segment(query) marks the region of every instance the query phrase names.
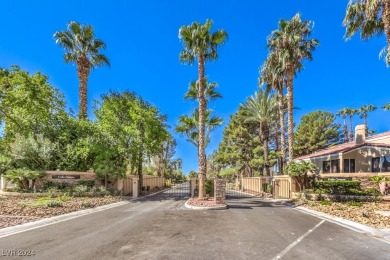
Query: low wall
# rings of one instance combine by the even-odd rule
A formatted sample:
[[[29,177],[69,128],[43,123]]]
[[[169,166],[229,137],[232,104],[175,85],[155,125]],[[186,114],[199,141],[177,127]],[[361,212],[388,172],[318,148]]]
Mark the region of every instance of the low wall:
[[[360,173],[338,173],[324,174],[320,174],[320,178],[322,179],[327,178],[352,178],[352,180],[356,180],[361,182],[361,189],[365,190],[369,188],[377,188],[376,184],[370,181],[370,177],[371,178],[375,176],[383,176],[389,178],[390,178],[390,173],[386,172],[387,173],[367,173],[361,172],[363,173],[358,172]]]
[[[101,183],[97,180],[97,176],[96,173],[90,172],[86,172],[66,171],[45,171],[45,176],[36,182],[36,188],[38,189],[42,188],[44,181],[48,181],[56,183],[66,183],[71,186],[76,185],[80,181],[95,181],[95,185],[99,185]]]

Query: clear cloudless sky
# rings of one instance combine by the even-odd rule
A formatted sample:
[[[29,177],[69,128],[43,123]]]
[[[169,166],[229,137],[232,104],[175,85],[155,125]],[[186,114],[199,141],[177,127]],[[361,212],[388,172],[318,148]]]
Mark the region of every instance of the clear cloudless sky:
[[[258,89],[259,68],[267,56],[266,39],[273,29],[277,29],[279,18],[291,19],[296,12],[301,12],[303,20],[311,20],[315,22],[313,37],[320,41],[320,45],[314,53],[312,62],[305,62],[305,69],[297,75],[294,85],[295,105],[302,109],[295,111],[295,120],[298,124],[301,116],[316,110],[323,110],[335,113],[343,107],[359,107],[370,103],[380,107],[390,101],[390,71],[378,55],[386,43],[384,35],[363,43],[357,34],[349,42],[344,40],[345,29],[342,24],[348,0],[340,1],[329,1],[285,0],[275,1],[241,0],[190,1],[180,0],[115,0],[111,1],[95,0],[72,0],[64,1],[42,0],[29,1],[25,0],[1,0],[0,19],[1,26],[0,39],[0,67],[7,68],[14,64],[31,73],[40,72],[49,76],[49,81],[65,95],[67,106],[77,112],[78,96],[78,83],[75,66],[63,63],[63,49],[55,44],[53,37],[54,32],[65,29],[68,22],[72,20],[93,25],[97,38],[104,40],[107,45],[105,52],[111,62],[111,67],[98,68],[91,73],[88,86],[89,117],[93,119],[92,101],[109,90],[131,90],[159,108],[161,112],[168,115],[168,122],[178,143],[176,156],[183,158],[183,171],[197,170],[197,152],[194,146],[186,142],[185,138],[174,133],[173,129],[180,115],[190,113],[197,104],[182,99],[189,82],[197,78],[197,67],[180,64],[179,57],[182,45],[178,37],[178,31],[181,25],[188,25],[194,21],[204,22],[208,18],[214,21],[213,30],[224,29],[230,34],[226,44],[219,49],[219,60],[206,64],[206,73],[210,81],[218,81],[223,98],[210,105],[225,121],[225,125],[213,133],[211,142],[207,150],[208,154],[217,148],[229,118],[246,99]],[[379,109],[368,116],[369,127],[380,132],[389,130],[390,113]],[[362,119],[355,117],[354,124],[361,123]]]

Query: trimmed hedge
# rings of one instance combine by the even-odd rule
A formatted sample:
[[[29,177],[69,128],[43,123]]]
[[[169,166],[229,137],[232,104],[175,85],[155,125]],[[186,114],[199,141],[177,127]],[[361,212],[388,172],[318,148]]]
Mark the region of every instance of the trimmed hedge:
[[[318,181],[314,183],[314,187],[317,189],[322,189],[329,190],[330,195],[331,194],[346,194],[351,189],[359,190],[361,182],[359,181],[353,181],[346,180],[342,181]]]

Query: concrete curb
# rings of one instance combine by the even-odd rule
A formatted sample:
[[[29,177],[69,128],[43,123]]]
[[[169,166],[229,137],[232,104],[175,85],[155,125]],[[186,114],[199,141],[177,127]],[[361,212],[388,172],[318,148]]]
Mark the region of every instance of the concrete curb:
[[[368,234],[385,241],[385,242],[390,243],[390,229],[378,229],[367,226],[353,221],[338,217],[333,216],[322,212],[317,211],[300,206],[297,207],[291,206],[294,209],[309,215],[315,216],[319,218],[324,219],[328,221],[342,226],[353,230],[362,233],[364,233]]]
[[[18,225],[0,229],[0,238],[1,238],[16,234],[31,230],[50,225],[58,223],[79,217],[106,210],[112,208],[118,207],[129,203],[134,200],[130,200],[128,201],[123,201],[109,204],[97,207],[73,212],[61,215],[43,219]]]
[[[227,205],[225,204],[224,206],[212,207],[202,207],[190,205],[188,204],[189,200],[190,199],[188,199],[185,204],[185,207],[189,209],[196,210],[218,210],[227,209]]]

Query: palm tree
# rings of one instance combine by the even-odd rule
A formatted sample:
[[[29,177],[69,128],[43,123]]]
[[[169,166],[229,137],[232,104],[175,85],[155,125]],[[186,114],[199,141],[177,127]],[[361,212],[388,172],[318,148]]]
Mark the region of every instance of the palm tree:
[[[266,60],[261,68],[261,76],[259,81],[260,85],[266,84],[266,86],[277,91],[278,101],[279,116],[280,138],[280,148],[282,156],[280,164],[280,172],[283,172],[283,167],[285,160],[286,153],[285,136],[285,123],[284,119],[285,115],[285,98],[283,93],[284,89],[285,74],[283,69],[280,65],[278,61],[278,56],[274,53],[270,53]]]
[[[199,199],[203,199],[205,192],[206,162],[205,145],[205,114],[207,107],[206,108],[205,91],[205,62],[208,60],[215,60],[218,58],[217,47],[225,42],[228,34],[223,30],[218,30],[213,33],[210,32],[212,25],[212,21],[207,19],[205,25],[195,22],[188,26],[182,26],[179,30],[179,38],[183,40],[184,49],[180,53],[180,61],[187,64],[193,64],[196,58],[198,65],[198,90],[199,116],[198,155],[199,177]]]
[[[248,98],[246,102],[243,106],[243,111],[245,116],[245,120],[251,122],[255,122],[259,124],[259,136],[263,143],[264,155],[264,160],[266,175],[270,176],[270,166],[269,153],[268,149],[269,143],[270,129],[273,123],[277,121],[278,115],[278,101],[276,95],[272,95],[268,89],[264,90],[260,89],[255,95]]]
[[[341,116],[343,119],[343,123],[344,121],[343,127],[345,142],[349,142],[348,131],[346,120],[348,113],[348,109],[346,108],[342,108],[344,109],[340,109],[336,115],[339,116]]]
[[[387,65],[390,66],[390,54],[389,50],[390,46],[390,1],[386,0],[350,0],[347,6],[346,14],[344,19],[343,24],[346,28],[345,38],[349,39],[358,31],[360,31],[360,35],[363,40],[368,40],[374,36],[378,36],[385,33],[387,41],[387,48],[385,48],[381,51],[381,55],[385,53],[385,60]]]
[[[76,22],[72,21],[68,23],[68,29],[64,31],[57,31],[54,35],[57,44],[61,46],[65,49],[64,60],[67,63],[75,63],[77,67],[77,71],[79,83],[79,118],[83,120],[87,119],[87,84],[90,72],[93,69],[105,65],[109,66],[110,62],[106,56],[100,53],[102,49],[105,49],[106,45],[102,40],[95,38],[93,26],[87,25],[82,25]]]
[[[293,101],[293,81],[297,72],[304,68],[302,62],[305,59],[312,60],[312,53],[319,44],[319,42],[315,39],[309,39],[312,32],[311,21],[302,21],[299,12],[289,21],[283,19],[279,21],[279,29],[272,32],[268,40],[268,48],[277,55],[278,62],[284,71],[286,76],[287,94],[288,120],[288,136],[289,156],[289,160],[293,161],[293,153],[294,133],[293,129],[294,125],[293,118],[293,110],[294,106]]]
[[[175,131],[186,136],[188,141],[197,147],[198,147],[199,143],[199,118],[198,107],[189,116],[183,115],[179,117],[179,123],[180,124],[176,125]],[[215,128],[219,126],[223,123],[223,119],[218,116],[212,116],[213,110],[207,109],[205,115],[205,147],[207,147],[210,141],[210,134]]]
[[[364,105],[358,110],[360,114],[360,118],[362,118],[364,119],[364,123],[366,127],[365,132],[366,136],[368,136],[368,129],[367,118],[368,112],[371,112],[377,109],[377,107],[373,105]]]
[[[383,110],[386,111],[390,110],[390,102],[389,102],[383,106],[382,107]]]
[[[208,83],[207,78],[205,78],[205,86],[204,93],[206,101],[206,107],[207,107],[208,102],[216,100],[218,98],[222,98],[221,94],[215,90],[218,86],[218,82],[214,82]],[[197,100],[198,98],[198,94],[199,86],[198,81],[191,81],[188,90],[183,98],[187,99],[192,100]]]
[[[345,107],[346,111],[346,116],[347,114],[350,118],[350,141],[353,141],[354,139],[353,124],[352,120],[354,115],[358,114],[359,112],[359,110],[358,109],[346,108]]]

